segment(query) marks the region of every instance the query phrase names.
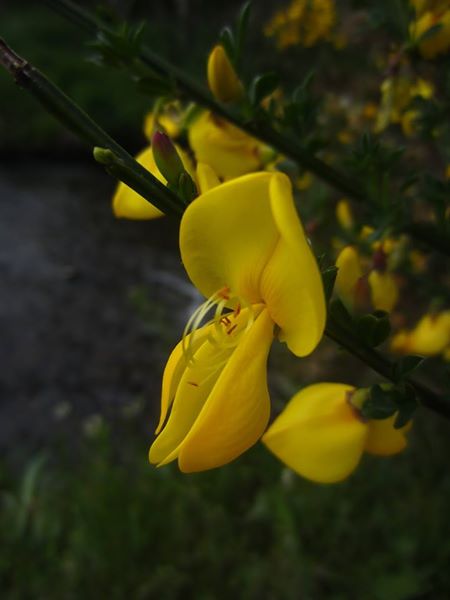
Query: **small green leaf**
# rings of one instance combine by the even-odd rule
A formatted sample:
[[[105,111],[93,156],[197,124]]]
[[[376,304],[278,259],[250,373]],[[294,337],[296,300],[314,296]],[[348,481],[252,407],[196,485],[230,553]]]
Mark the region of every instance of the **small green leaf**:
[[[183,172],[179,177],[178,184],[176,192],[189,204],[194,198],[198,196],[198,192],[195,183],[187,172]]]
[[[420,366],[424,359],[422,356],[412,355],[408,355],[398,360],[394,367],[394,375],[397,380],[401,380],[407,375]]]
[[[398,412],[393,426],[398,429],[406,425],[411,419],[415,411],[418,407],[418,404],[415,390],[411,384],[405,384],[400,386],[402,390],[398,399]]]
[[[361,408],[361,413],[364,418],[371,419],[385,419],[393,415],[398,409],[398,404],[397,399],[398,393],[394,388],[383,389],[380,385],[376,384],[370,388],[370,393],[368,398]]]
[[[251,1],[249,1],[244,3],[239,13],[237,21],[237,26],[235,51],[235,57],[237,62],[240,60],[245,39],[247,34],[248,26],[251,10]]]
[[[330,266],[322,272],[322,277],[324,289],[325,297],[327,302],[329,301],[332,295],[337,274],[338,270],[336,266]]]
[[[340,325],[348,325],[353,323],[353,319],[348,311],[345,306],[339,298],[335,298],[330,302],[329,313],[332,318]]]
[[[249,92],[250,100],[253,106],[258,105],[263,99],[271,94],[277,87],[279,83],[279,79],[276,73],[271,72],[264,74],[255,77],[251,84]]]
[[[391,328],[388,314],[383,311],[375,311],[374,313],[368,314],[361,317],[357,320],[356,329],[358,335],[365,343],[371,347],[376,347],[385,341],[390,334]]]
[[[224,27],[221,32],[219,38],[220,42],[225,50],[226,53],[230,61],[234,64],[236,59],[236,45],[234,37],[232,30],[228,27]]]

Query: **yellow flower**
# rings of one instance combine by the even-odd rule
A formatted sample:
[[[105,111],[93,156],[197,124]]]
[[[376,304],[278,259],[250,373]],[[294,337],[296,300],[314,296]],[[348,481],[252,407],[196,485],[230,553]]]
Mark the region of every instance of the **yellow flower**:
[[[211,52],[208,59],[207,72],[208,85],[212,93],[220,102],[229,103],[238,101],[243,96],[243,87],[222,45],[216,45]]]
[[[421,14],[428,11],[444,11],[448,6],[448,0],[410,0],[410,4],[412,4],[415,10],[416,14],[420,15]]]
[[[368,280],[371,291],[371,298],[372,304],[375,310],[382,310],[387,312],[391,312],[397,303],[399,296],[398,285],[392,273],[385,271],[372,270],[368,276]]]
[[[375,131],[379,132],[386,128],[390,123],[401,123],[406,136],[414,133],[412,121],[416,119],[417,115],[415,111],[407,110],[412,100],[416,97],[427,99],[431,98],[434,94],[434,87],[432,83],[418,77],[415,81],[405,76],[400,76],[396,77],[390,77],[384,80],[381,86],[381,102],[375,127]]]
[[[335,284],[336,292],[349,311],[353,312],[359,308],[366,308],[369,293],[370,291],[370,302],[374,310],[383,310],[390,313],[397,303],[399,296],[398,285],[393,274],[386,269],[386,258],[384,246],[377,249],[373,257],[374,263],[379,262],[383,264],[364,268],[364,262],[354,246],[345,246],[337,257],[336,264],[338,271]]]
[[[325,304],[320,274],[295,209],[289,180],[283,174],[259,173],[246,176],[214,187],[190,204],[181,221],[180,246],[183,263],[192,282],[208,299],[190,318],[182,340],[171,354],[163,376],[160,423],[157,429],[158,436],[150,449],[150,462],[162,465],[177,459],[181,471],[190,472],[217,467],[233,460],[258,440],[267,425],[270,409],[266,377],[266,358],[276,330],[277,334],[298,357],[310,353],[321,339],[325,321]],[[212,310],[212,320],[202,327],[203,318]]]
[[[153,111],[147,114],[144,121],[144,131],[145,135],[150,142],[156,130],[163,130],[170,138],[174,139],[178,137],[182,130],[182,124],[184,115],[180,103],[176,101],[174,102],[170,102],[159,108],[157,111]]]
[[[336,20],[334,3],[333,0],[293,0],[286,8],[277,12],[266,26],[264,31],[265,35],[275,37],[278,48],[285,48],[289,46],[299,44],[307,47],[311,47],[319,41],[330,38],[330,35]]]
[[[354,311],[356,307],[357,293],[358,287],[363,276],[361,264],[357,250],[352,246],[346,246],[340,253],[336,261],[336,266],[338,270],[335,283],[335,289],[337,294],[350,312]]]
[[[135,191],[122,182],[119,182],[114,193],[112,203],[114,215],[118,218],[123,218],[135,220],[146,220],[158,218],[164,215],[163,213]],[[161,174],[156,165],[151,147],[148,147],[136,156],[136,161],[143,166],[162,183],[167,184],[166,180]],[[186,170],[193,178],[195,178],[191,161],[188,155],[177,146],[176,147]]]
[[[257,140],[233,125],[209,112],[204,112],[189,126],[189,143],[195,155],[197,161],[210,165],[220,178],[228,180],[253,171],[259,170],[262,166],[263,151],[265,147]]]
[[[352,230],[354,227],[354,220],[351,208],[349,202],[346,198],[342,198],[336,205],[336,217],[339,224],[344,230]]]
[[[386,456],[401,452],[406,446],[405,432],[410,427],[406,426],[397,430],[393,426],[396,415],[382,420],[364,420],[356,407],[352,405],[351,397],[356,388],[349,385],[338,383],[319,383],[305,388],[296,394],[266,432],[262,439],[267,448],[289,467],[303,477],[319,483],[332,483],[340,481],[349,476],[357,466],[364,452]]]
[[[413,38],[418,41],[418,46],[420,54],[426,59],[431,59],[440,54],[448,53],[450,46],[450,10],[438,10],[425,12],[419,16],[416,21],[411,24],[411,34]]]
[[[414,329],[410,331],[403,330],[394,336],[391,342],[391,350],[406,354],[417,354],[426,356],[430,356],[442,354],[446,355],[450,349],[450,309],[437,314],[427,314],[422,317]]]

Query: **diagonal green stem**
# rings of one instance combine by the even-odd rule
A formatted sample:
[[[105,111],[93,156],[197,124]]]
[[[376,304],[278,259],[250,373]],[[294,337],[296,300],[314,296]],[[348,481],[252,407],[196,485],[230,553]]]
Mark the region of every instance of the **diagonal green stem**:
[[[0,63],[14,78],[17,84],[31,93],[50,113],[81,138],[93,146],[101,146],[110,150],[124,166],[129,175],[126,183],[146,199],[165,213],[181,216],[183,209],[183,205],[176,195],[169,190],[130,155],[77,105],[54,84],[39,71],[13,51],[4,41],[0,38]]]

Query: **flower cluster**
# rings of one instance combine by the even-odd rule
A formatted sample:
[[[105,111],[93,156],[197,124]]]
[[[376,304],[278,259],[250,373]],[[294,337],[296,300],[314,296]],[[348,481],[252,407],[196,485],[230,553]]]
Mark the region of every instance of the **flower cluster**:
[[[335,9],[333,0],[292,0],[290,4],[285,8],[275,13],[265,28],[265,34],[270,37],[274,37],[276,41],[277,45],[280,49],[295,45],[301,45],[307,47],[311,47],[320,41],[329,39],[331,33],[335,22]]]
[[[178,192],[187,176],[194,189],[181,219],[179,241],[181,258],[189,278],[206,299],[189,319],[180,340],[168,358],[162,379],[161,416],[149,454],[150,462],[160,467],[176,460],[182,472],[202,471],[228,464],[261,439],[266,448],[298,474],[314,481],[328,483],[344,480],[356,468],[365,452],[386,457],[400,452],[406,447],[411,415],[395,399],[397,391],[378,391],[387,405],[373,408],[373,392],[348,383],[320,382],[301,388],[272,423],[270,394],[267,379],[267,362],[274,339],[285,343],[290,352],[301,359],[314,351],[324,335],[327,308],[321,274],[308,236],[318,225],[312,218],[304,227],[297,212],[296,199],[307,210],[305,199],[316,181],[309,172],[295,170],[286,158],[214,112],[178,102],[159,102],[145,120],[145,131],[150,144],[136,159],[163,183]],[[339,305],[358,338],[366,325],[383,328],[382,334],[364,338],[371,348],[387,341],[391,323],[397,331],[386,344],[395,354],[449,357],[450,347],[449,311],[443,310],[424,315],[415,328],[407,330],[398,309],[408,285],[403,276],[406,264],[412,275],[419,277],[426,265],[425,256],[392,228],[358,223],[347,198],[338,200],[335,215],[341,234],[331,239],[336,255],[335,306]],[[399,123],[405,136],[415,133],[415,122],[420,116],[413,102],[431,100],[436,92],[430,80],[414,74],[402,56],[381,83],[381,103],[363,102],[336,136],[342,144],[351,143],[362,124],[377,134]],[[276,15],[266,29],[281,48],[296,43],[308,47],[329,36],[335,21],[334,3],[324,0],[311,2],[295,1]],[[248,110],[251,98],[224,46],[216,45],[208,58],[207,79],[212,96],[219,102]],[[116,217],[152,219],[163,214],[121,182],[114,195],[113,206]],[[289,111],[281,100],[283,92],[271,90],[257,109],[270,110],[282,123]],[[330,118],[349,107],[349,97],[329,95],[325,104]],[[446,14],[438,3],[414,2],[417,20],[433,11],[443,20]],[[378,174],[371,164],[370,185],[383,196],[378,207],[386,206],[386,188],[378,185]],[[375,157],[379,157],[379,146],[366,144]],[[418,47],[425,57],[424,40],[418,40]]]

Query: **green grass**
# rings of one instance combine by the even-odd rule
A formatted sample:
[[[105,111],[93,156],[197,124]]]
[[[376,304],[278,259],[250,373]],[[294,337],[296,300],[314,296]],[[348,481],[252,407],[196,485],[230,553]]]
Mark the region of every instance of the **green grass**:
[[[450,592],[450,579],[447,568],[450,558],[448,503],[450,484],[446,462],[445,428],[428,421],[417,426],[408,453],[392,459],[365,459],[357,473],[341,485],[319,486],[300,479],[285,469],[259,445],[235,463],[218,470],[189,476],[181,474],[172,466],[157,470],[146,464],[146,440],[119,440],[112,444],[106,430],[86,446],[78,463],[68,459],[49,462],[35,457],[19,479],[2,475],[0,525],[3,539],[0,549],[0,588],[7,599],[113,598],[211,599],[333,599],[398,600],[410,598],[446,598]]]

